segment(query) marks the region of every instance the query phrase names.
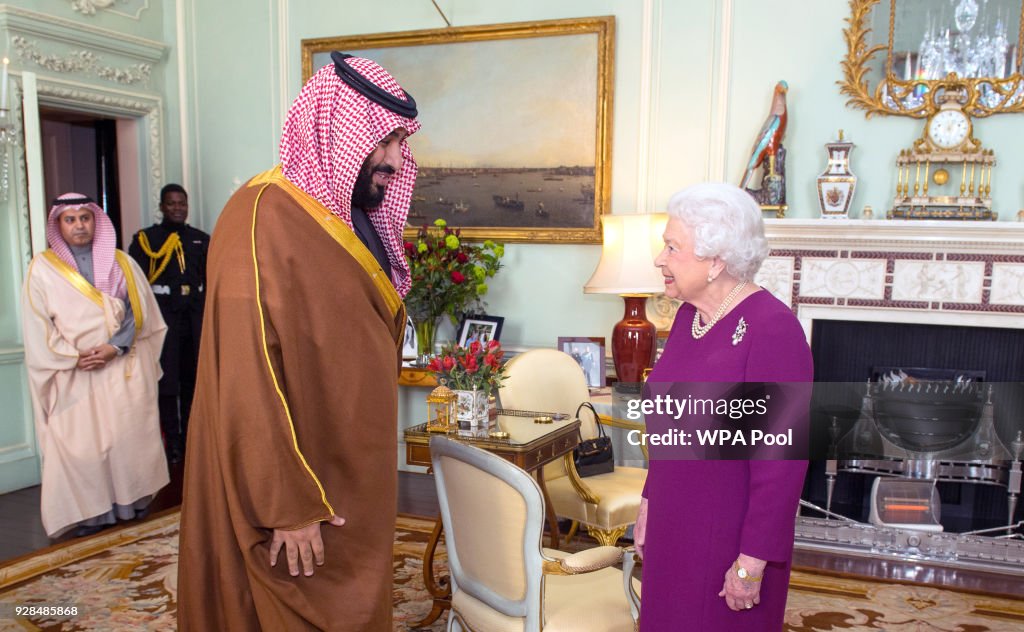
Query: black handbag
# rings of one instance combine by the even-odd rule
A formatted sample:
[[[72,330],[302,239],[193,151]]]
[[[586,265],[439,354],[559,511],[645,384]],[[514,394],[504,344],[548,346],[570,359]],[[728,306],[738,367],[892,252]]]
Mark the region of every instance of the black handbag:
[[[576,471],[581,478],[607,473],[614,471],[614,458],[611,438],[607,436],[598,418],[596,411],[590,402],[583,402],[577,409],[575,415],[578,419],[581,409],[587,408],[593,413],[595,422],[598,429],[599,435],[591,439],[581,440],[575,449],[573,455]]]

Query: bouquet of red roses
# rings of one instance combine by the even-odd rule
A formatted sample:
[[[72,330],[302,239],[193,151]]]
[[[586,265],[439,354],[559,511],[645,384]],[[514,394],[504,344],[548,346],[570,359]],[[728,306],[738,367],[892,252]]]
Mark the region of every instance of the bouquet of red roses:
[[[502,361],[504,353],[499,342],[494,340],[485,344],[475,341],[464,347],[452,342],[442,347],[440,354],[431,360],[427,368],[436,374],[440,383],[454,390],[484,390],[489,391],[500,386],[501,382],[505,377],[505,368]]]

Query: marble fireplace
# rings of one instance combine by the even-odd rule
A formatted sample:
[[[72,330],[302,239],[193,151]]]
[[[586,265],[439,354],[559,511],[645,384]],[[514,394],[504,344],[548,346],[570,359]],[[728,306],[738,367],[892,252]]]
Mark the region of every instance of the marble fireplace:
[[[826,329],[845,323],[882,325],[877,330],[887,332],[875,342],[880,352],[895,335],[920,329],[949,336],[951,348],[971,349],[970,368],[990,369],[991,380],[1024,382],[1024,224],[999,222],[899,221],[879,220],[766,220],[771,252],[756,280],[793,309],[811,342]],[[897,529],[884,533],[835,520],[801,518],[798,524],[798,547],[933,559],[961,566],[1017,567],[1024,562],[1024,544],[1018,539],[975,538],[954,533],[922,534]],[[820,381],[863,379],[846,368],[829,366],[830,357],[816,353],[816,372]],[[851,344],[866,346],[863,334],[858,342],[851,335]]]

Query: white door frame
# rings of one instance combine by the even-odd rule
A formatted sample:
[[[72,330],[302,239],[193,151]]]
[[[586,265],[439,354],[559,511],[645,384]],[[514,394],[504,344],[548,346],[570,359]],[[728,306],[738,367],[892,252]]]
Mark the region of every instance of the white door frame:
[[[40,77],[28,71],[21,73],[21,111],[24,133],[23,143],[13,150],[9,204],[15,205],[19,229],[13,250],[20,251],[20,272],[23,277],[31,257],[46,249],[45,223],[49,202],[45,197],[43,182],[43,162],[39,107],[52,107],[118,119],[129,119],[132,123],[125,129],[133,129],[138,159],[136,181],[138,185],[122,193],[123,218],[132,213],[128,226],[147,225],[157,207],[159,191],[164,177],[163,114],[162,99],[158,96],[100,87],[49,77]],[[12,405],[5,410],[12,423],[20,421],[16,434],[0,445],[0,494],[39,483],[39,452],[34,431],[33,414],[25,375],[23,347],[0,348],[0,371],[12,368],[21,376],[21,406]],[[125,175],[130,166],[119,165],[120,174]],[[18,121],[18,111],[12,111],[12,119]],[[20,303],[13,308],[20,312]]]
[[[36,78],[33,82],[26,71],[23,83],[25,110],[25,158],[27,182],[29,194],[27,213],[32,236],[32,256],[45,249],[45,220],[48,204],[43,195],[41,138],[39,132],[39,107],[51,107],[118,119],[134,119],[137,123],[138,176],[137,200],[122,198],[122,217],[131,212],[138,213],[127,224],[133,226],[147,226],[152,218],[150,211],[157,209],[159,192],[164,180],[163,107],[162,98],[152,95],[113,89],[106,89],[70,81],[47,78]],[[121,173],[125,173],[125,166],[119,165]]]

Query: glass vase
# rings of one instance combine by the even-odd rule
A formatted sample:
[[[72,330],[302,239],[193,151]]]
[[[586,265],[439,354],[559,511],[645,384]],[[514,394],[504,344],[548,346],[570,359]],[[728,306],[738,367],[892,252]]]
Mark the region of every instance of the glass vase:
[[[437,317],[429,317],[414,321],[414,328],[416,333],[417,365],[424,366],[428,364],[434,353],[434,344],[438,321]]]

